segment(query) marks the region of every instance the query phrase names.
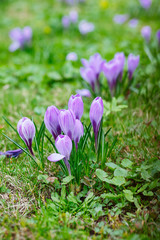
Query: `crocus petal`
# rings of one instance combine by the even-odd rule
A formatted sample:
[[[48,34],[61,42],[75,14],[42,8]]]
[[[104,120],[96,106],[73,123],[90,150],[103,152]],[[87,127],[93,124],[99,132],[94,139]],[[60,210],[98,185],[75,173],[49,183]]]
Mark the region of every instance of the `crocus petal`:
[[[19,42],[14,42],[10,45],[9,50],[11,52],[13,52],[20,48],[21,46]]]
[[[57,153],[54,153],[52,154],[47,158],[49,161],[56,162],[61,160],[65,158],[65,156]]]

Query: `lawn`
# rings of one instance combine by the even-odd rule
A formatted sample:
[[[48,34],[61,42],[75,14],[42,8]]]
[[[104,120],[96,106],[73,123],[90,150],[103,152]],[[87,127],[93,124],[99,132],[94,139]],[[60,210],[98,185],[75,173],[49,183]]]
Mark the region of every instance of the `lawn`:
[[[65,1],[51,0],[42,1],[38,0],[0,0],[0,7],[0,110],[0,235],[0,239],[92,239],[99,239],[158,240],[160,236],[160,179],[160,144],[159,113],[160,91],[160,45],[155,34],[160,28],[160,7],[159,0],[152,0],[152,4],[148,9],[144,9],[137,0],[86,0],[73,6],[65,3]],[[59,109],[67,109],[70,96],[75,95],[77,89],[90,89],[91,97],[82,97],[84,105],[84,112],[81,121],[83,125],[84,132],[79,141],[77,149],[75,142],[60,124],[62,132],[68,138],[72,145],[72,150],[69,161],[71,169],[70,175],[66,157],[57,162],[50,162],[47,157],[56,152],[64,155],[58,148],[58,141],[54,139],[47,126],[44,117],[48,106],[54,105]],[[88,59],[98,52],[103,59],[109,62],[117,52],[123,52],[125,56],[124,72],[122,82],[119,77],[113,89],[107,82],[106,75],[101,72],[99,78],[100,84],[95,91],[79,72],[82,67],[81,59]],[[33,33],[32,39],[28,46],[13,52],[8,50],[12,42],[9,36],[9,32],[16,27],[23,28],[30,25]],[[33,140],[32,147],[35,157],[30,153],[28,145],[19,136],[17,132],[17,123],[23,117],[30,118],[30,129],[35,126],[36,133]],[[100,118],[98,127],[97,148],[95,142],[96,134],[91,126],[101,113],[97,109],[92,111],[92,118],[90,108],[97,95],[103,99],[103,114]],[[127,57],[131,53],[141,58],[131,80],[128,79]],[[62,25],[62,18],[70,13],[74,8],[78,13],[78,20],[66,27]],[[94,30],[84,35],[79,30],[79,24],[83,19],[94,24]],[[141,29],[145,26],[151,26],[151,36],[148,42],[141,36]],[[7,156],[1,153],[21,148],[24,152],[17,157]],[[120,24],[115,22],[114,17],[118,14],[125,14],[126,20]],[[75,52],[79,58],[75,61],[66,60],[66,56],[71,52]],[[131,27],[129,23],[131,19],[138,19],[137,25]],[[73,134],[75,119],[70,130]]]

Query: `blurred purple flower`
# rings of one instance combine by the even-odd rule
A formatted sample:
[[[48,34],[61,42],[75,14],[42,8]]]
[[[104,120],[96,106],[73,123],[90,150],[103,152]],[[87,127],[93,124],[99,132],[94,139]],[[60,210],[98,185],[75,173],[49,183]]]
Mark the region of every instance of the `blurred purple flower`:
[[[80,67],[80,73],[83,79],[90,84],[93,91],[95,91],[95,86],[97,79],[96,74],[93,68],[89,67],[84,68],[83,66],[81,69]]]
[[[152,1],[153,0],[139,0],[140,3],[142,7],[146,9],[150,8]]]
[[[121,53],[116,53],[114,57],[115,60],[118,61],[119,68],[118,73],[120,82],[121,80],[122,82],[123,72],[123,71],[125,63],[125,56],[123,52],[119,52]]]
[[[14,42],[10,45],[9,49],[12,53],[13,52],[20,48],[24,48],[24,46],[30,43],[32,38],[32,29],[28,26],[24,27],[23,29],[19,28],[15,28],[10,31],[9,35],[11,39]]]
[[[151,36],[151,27],[149,26],[144,26],[141,30],[141,34],[144,39],[145,39],[147,43],[149,43]]]
[[[131,19],[128,24],[130,28],[136,28],[138,24],[139,20],[138,22],[138,19]]]
[[[72,149],[72,142],[70,138],[66,135],[60,135],[56,138],[55,145],[57,149],[60,154],[54,153],[49,156],[48,159],[50,161],[56,162],[61,160],[64,159],[64,161],[67,167],[69,174],[70,175],[71,175],[69,160]]]
[[[47,108],[44,118],[44,122],[46,127],[48,130],[52,135],[55,140],[60,133],[61,135],[61,129],[58,119],[59,111],[55,106],[51,106]]]
[[[69,16],[70,20],[72,23],[76,23],[78,20],[78,12],[76,10],[72,10],[71,12],[70,10]]]
[[[134,54],[130,54],[128,57],[128,72],[129,80],[131,80],[133,76],[133,74],[135,70],[139,64],[140,59],[139,55],[137,56],[132,55]]]
[[[62,19],[62,24],[64,28],[68,28],[70,25],[70,20],[69,16],[63,16]]]
[[[23,150],[19,149],[15,150],[11,150],[4,152],[0,152],[0,155],[4,155],[11,158],[14,157],[15,158],[19,156],[19,155],[23,153]]]
[[[156,36],[158,41],[159,47],[160,45],[160,29],[159,29],[156,34]]]
[[[84,109],[82,97],[78,94],[74,95],[72,95],[69,100],[68,104],[68,108],[73,111],[73,112],[75,115],[76,119],[79,119],[80,120],[83,114]]]
[[[75,52],[71,52],[66,56],[66,60],[71,61],[77,61],[78,59],[78,57],[76,53]]]
[[[84,132],[83,126],[80,120],[76,119],[74,130],[74,135],[73,133],[74,137],[73,138],[75,143],[76,149],[78,148],[78,144],[80,140],[81,137],[83,136]]]
[[[91,97],[91,94],[89,90],[87,89],[80,89],[76,90],[76,93],[83,97]]]
[[[86,34],[91,32],[94,31],[95,27],[93,23],[91,23],[85,20],[82,20],[79,24],[79,30],[82,35],[86,35]]]
[[[19,134],[22,139],[26,144],[31,154],[34,156],[34,154],[32,148],[32,143],[33,139],[35,136],[35,132],[36,132],[34,124],[29,118],[25,117],[21,118],[23,119],[20,119],[17,125],[17,130]]]
[[[69,110],[60,110],[60,112],[58,118],[60,126],[65,135],[67,135],[72,139],[73,139],[74,133],[75,120],[76,120],[75,116],[72,110],[68,109]]]
[[[97,147],[98,135],[100,125],[103,114],[104,107],[103,106],[103,101],[101,97],[96,97],[93,101],[90,108],[90,120],[93,127],[93,129],[95,137],[95,147],[97,151]]]
[[[114,16],[113,21],[118,24],[122,24],[127,21],[128,17],[128,15],[126,14],[118,14]]]

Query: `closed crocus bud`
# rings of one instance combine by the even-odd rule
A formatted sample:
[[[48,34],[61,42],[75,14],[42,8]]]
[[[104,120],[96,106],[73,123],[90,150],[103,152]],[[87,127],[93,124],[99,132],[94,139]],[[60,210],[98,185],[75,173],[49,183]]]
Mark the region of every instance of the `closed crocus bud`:
[[[114,59],[116,59],[118,61],[119,65],[119,78],[121,82],[123,76],[123,72],[125,61],[125,56],[123,52],[119,53],[116,53],[114,57]]]
[[[103,68],[103,64],[105,63],[105,59],[104,61],[99,53],[98,53],[94,54],[94,55],[90,57],[89,62],[90,67],[93,68],[96,74],[97,80],[98,80],[100,74]]]
[[[142,7],[146,9],[149,9],[151,5],[152,1],[153,0],[139,0]]]
[[[80,73],[83,79],[90,84],[93,91],[95,91],[95,86],[97,79],[95,71],[90,67],[86,67],[88,68],[80,68]]]
[[[55,140],[60,133],[61,133],[61,129],[58,118],[59,112],[59,111],[55,106],[52,106],[48,107],[44,117],[44,121],[45,125],[48,130],[52,135]]]
[[[109,86],[112,97],[113,95],[113,91],[116,86],[117,79],[119,74],[119,61],[118,61],[115,59],[111,60],[111,61],[104,64],[103,66],[103,70],[104,74],[107,79]]]
[[[84,129],[82,124],[80,120],[76,119],[76,121],[74,129],[74,140],[76,148],[77,149],[78,148],[78,144],[80,140],[80,139],[83,135],[84,133]]]
[[[156,36],[158,41],[159,47],[160,45],[160,29],[159,29],[156,34]]]
[[[75,115],[76,119],[79,119],[80,120],[83,114],[84,109],[82,97],[78,94],[74,95],[72,95],[69,100],[68,104],[68,108],[72,110]]]
[[[90,120],[93,127],[95,138],[95,146],[97,150],[97,146],[98,134],[100,125],[103,114],[104,107],[103,106],[103,101],[101,97],[96,97],[93,101],[90,108]]]
[[[151,35],[151,27],[150,26],[146,26],[142,28],[141,33],[143,38],[145,39],[147,43],[150,41]]]
[[[36,132],[34,124],[29,118],[25,117],[21,118],[23,119],[20,119],[17,125],[17,130],[19,134],[22,139],[26,144],[29,150],[34,157],[34,155],[32,149],[32,142],[35,135],[35,130]]]
[[[139,55],[137,56],[132,55],[134,54],[130,54],[128,57],[128,70],[129,80],[131,80],[133,76],[133,74],[135,70],[139,64],[140,59]]]
[[[72,110],[68,109],[69,110],[60,110],[60,112],[58,118],[61,129],[64,133],[64,134],[69,136],[72,140],[73,139],[73,135],[74,131],[75,121],[76,119],[74,114]]]
[[[68,169],[69,174],[71,174],[70,167],[70,165],[68,161],[69,160],[72,149],[72,142],[70,138],[66,135],[60,135],[56,138],[55,145],[57,149],[60,154],[55,153],[51,154],[48,158],[49,161],[56,162],[61,160],[64,159],[64,161]]]

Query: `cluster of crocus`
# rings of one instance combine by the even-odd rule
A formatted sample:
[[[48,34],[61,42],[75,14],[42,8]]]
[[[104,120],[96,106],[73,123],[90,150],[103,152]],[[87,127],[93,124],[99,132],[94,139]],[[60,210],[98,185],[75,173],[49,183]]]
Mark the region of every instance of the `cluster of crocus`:
[[[67,15],[63,16],[62,20],[62,24],[64,28],[68,28],[72,22],[74,25],[78,20],[78,12],[75,10],[71,10],[73,11],[70,11],[69,15]]]
[[[78,144],[80,140],[84,133],[84,129],[81,122],[81,118],[83,114],[84,107],[83,105],[83,101],[80,95],[76,94],[71,96],[68,103],[68,108],[66,111],[65,109],[59,110],[54,106],[48,107],[45,115],[44,120],[46,127],[55,139],[55,145],[59,153],[55,153],[51,154],[48,158],[49,161],[55,162],[59,161],[63,159],[65,163],[68,170],[69,176],[71,173],[69,160],[72,149],[72,139],[76,147],[78,150]],[[103,114],[103,102],[101,98],[97,97],[92,103],[90,110],[90,118],[93,128],[95,136],[95,145],[97,149],[97,143],[98,133],[101,121]]]
[[[98,87],[99,89],[99,78],[100,74],[102,71],[103,65],[105,61],[104,61],[99,53],[97,53],[92,56],[91,56],[89,60],[83,59],[81,59],[81,61],[84,67],[81,67],[80,69],[80,73],[82,77],[85,81],[89,83],[93,91],[95,92]]]
[[[28,26],[27,26],[22,29],[17,27],[17,28],[12,29],[9,34],[10,37],[13,42],[10,46],[9,49],[12,52],[16,51],[16,50],[21,48],[21,49],[25,47],[26,45],[30,44],[32,37],[32,29]]]
[[[150,8],[152,1],[153,0],[139,0],[140,3],[143,8],[148,9]]]

